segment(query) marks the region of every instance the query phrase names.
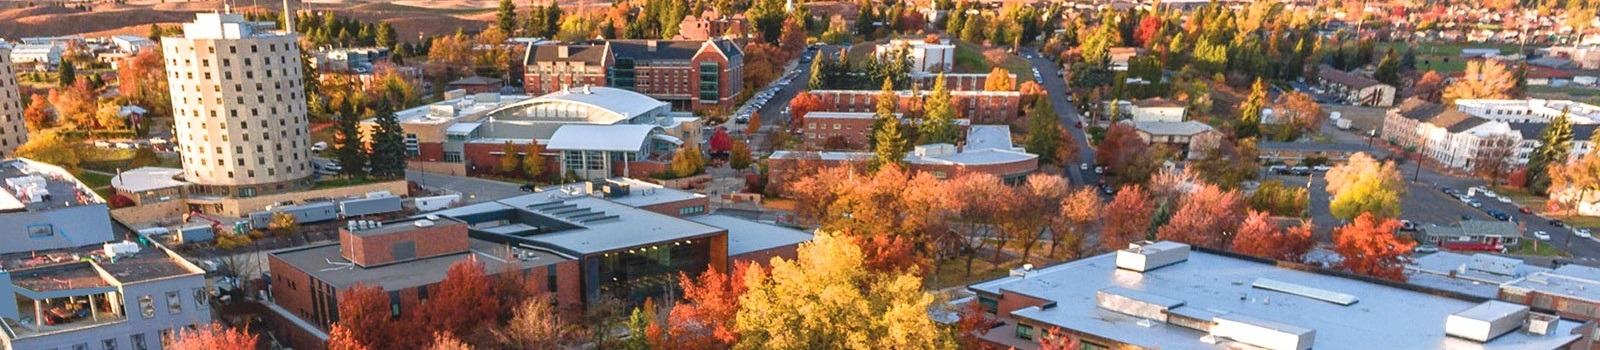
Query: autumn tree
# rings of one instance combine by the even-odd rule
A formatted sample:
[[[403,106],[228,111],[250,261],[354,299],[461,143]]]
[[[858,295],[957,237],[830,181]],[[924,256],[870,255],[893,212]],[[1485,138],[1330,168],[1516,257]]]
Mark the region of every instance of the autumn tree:
[[[1005,69],[997,66],[993,68],[988,74],[985,80],[984,87],[984,91],[1016,91],[1016,80],[1015,76]]]
[[[15,155],[50,164],[54,164],[71,169],[75,169],[85,157],[84,152],[80,146],[55,132],[47,131],[33,133],[27,142],[16,150]]]
[[[1315,131],[1321,126],[1324,114],[1320,104],[1309,94],[1295,91],[1283,94],[1274,109],[1275,116],[1277,120],[1276,127],[1282,129],[1270,136],[1275,140],[1282,141],[1291,141],[1302,133]]]
[[[547,160],[543,155],[544,147],[536,142],[530,142],[526,147],[525,155],[522,160],[522,172],[531,179],[545,179],[549,170],[549,166]]]
[[[1549,188],[1550,198],[1555,201],[1571,203],[1589,198],[1596,193],[1600,193],[1600,152],[1591,151],[1578,159],[1569,163],[1551,165],[1547,171],[1551,184]],[[1588,140],[1592,144],[1596,144],[1600,139],[1600,133]]]
[[[734,323],[739,335],[737,349],[793,349],[808,348],[851,349],[925,349],[954,347],[954,341],[927,312],[935,299],[933,295],[923,291],[921,278],[912,273],[874,273],[865,267],[865,253],[847,240],[823,230],[811,241],[800,246],[797,261],[772,259],[771,270],[749,269],[744,278],[746,292],[739,297],[740,309]]]
[[[507,140],[502,144],[501,149],[500,164],[499,169],[502,174],[513,175],[521,171],[522,158],[520,155],[521,148],[511,141]]]
[[[249,333],[248,329],[232,328],[225,327],[217,323],[212,323],[197,330],[180,329],[170,341],[171,343],[167,349],[178,350],[255,350],[259,336]]]
[[[1225,190],[1210,184],[1205,184],[1184,196],[1176,211],[1164,226],[1160,227],[1157,233],[1158,239],[1182,242],[1196,246],[1218,249],[1226,248],[1246,215],[1243,197],[1237,191]]]
[[[87,81],[82,81],[65,87],[49,91],[48,99],[56,112],[58,122],[67,122],[73,129],[85,130],[94,128],[98,93],[90,87]]]
[[[162,50],[143,50],[132,58],[124,59],[119,65],[117,70],[118,90],[132,103],[145,108],[151,117],[170,116],[171,101]]]
[[[51,106],[44,96],[40,94],[31,94],[29,103],[24,111],[24,117],[25,123],[29,130],[40,131],[52,127],[54,123],[54,116],[52,115]]]
[[[1146,239],[1151,225],[1151,218],[1155,209],[1149,193],[1139,184],[1124,185],[1105,207],[1101,219],[1102,225],[1101,242],[1106,249],[1114,251],[1126,248],[1129,243]]]
[[[355,339],[353,333],[340,322],[333,325],[329,333],[329,338],[327,346],[327,350],[370,350],[372,348]]]
[[[1027,176],[1025,183],[1017,192],[1016,215],[1010,220],[1005,220],[1002,225],[1012,232],[1011,237],[1021,242],[1024,262],[1030,261],[1034,247],[1048,233],[1052,223],[1053,215],[1059,213],[1063,199],[1068,193],[1067,184],[1063,178],[1055,175],[1038,173]]]
[[[483,264],[475,259],[467,259],[451,264],[443,281],[436,286],[429,288],[430,300],[422,305],[418,315],[419,323],[427,325],[426,329],[432,329],[446,332],[459,338],[471,335],[484,320],[496,320],[501,306],[497,299],[483,297],[490,294],[492,282],[485,272]]]
[[[739,331],[735,322],[740,309],[740,298],[746,292],[745,273],[753,266],[742,263],[736,265],[731,273],[723,273],[711,268],[694,278],[680,273],[679,284],[683,291],[683,298],[670,309],[665,326],[658,323],[652,325],[652,333],[660,334],[659,343],[672,344],[671,348],[689,350],[703,349],[709,350],[730,348],[740,340]]]
[[[1516,84],[1516,80],[1503,64],[1493,60],[1476,60],[1468,62],[1463,76],[1457,79],[1455,83],[1448,86],[1443,90],[1442,97],[1444,103],[1451,105],[1458,99],[1505,99],[1511,97],[1511,93]]]
[[[504,345],[510,348],[534,350],[551,350],[569,348],[583,338],[580,330],[572,326],[564,315],[555,309],[549,293],[535,293],[515,307],[512,318],[500,330]]]
[[[1137,184],[1141,183],[1155,173],[1160,163],[1166,156],[1166,152],[1156,147],[1147,146],[1130,123],[1113,123],[1104,134],[1103,138],[1096,148],[1096,163],[1104,166],[1106,171],[1110,173],[1111,183],[1117,185]]]
[[[470,346],[448,332],[440,331],[434,332],[429,344],[426,348],[428,350],[471,350],[475,348]]]
[[[1051,327],[1040,336],[1040,350],[1076,350],[1084,348],[1078,339],[1068,334],[1058,327]]]
[[[1362,213],[1372,213],[1381,218],[1394,218],[1400,214],[1400,199],[1406,188],[1393,162],[1380,162],[1365,153],[1355,153],[1346,163],[1335,166],[1325,174],[1328,183],[1326,188],[1331,197],[1329,208],[1335,217],[1343,219],[1350,219]]]
[[[804,125],[806,115],[812,112],[823,110],[825,107],[822,100],[808,91],[801,91],[794,96],[790,102],[790,122],[791,126],[798,127]]]
[[[1492,135],[1481,139],[1476,152],[1469,160],[1474,174],[1489,180],[1491,185],[1499,185],[1506,174],[1512,171],[1518,147],[1518,140],[1506,135]]]
[[[1411,96],[1437,103],[1442,102],[1442,92],[1444,89],[1444,79],[1438,72],[1430,70],[1422,75],[1413,85]]]
[[[1311,235],[1312,229],[1309,222],[1297,227],[1286,229],[1281,229],[1269,213],[1251,210],[1243,223],[1239,227],[1231,245],[1231,250],[1244,254],[1277,260],[1292,261],[1300,261],[1304,254],[1309,251],[1316,243]]]
[[[1376,216],[1371,213],[1362,213],[1350,223],[1335,229],[1334,235],[1335,251],[1341,258],[1340,267],[1353,273],[1404,282],[1407,278],[1403,273],[1405,258],[1416,244],[1409,239],[1396,234],[1401,225],[1398,220]]]
[[[1280,180],[1269,180],[1262,183],[1248,199],[1249,207],[1254,210],[1264,211],[1277,216],[1299,216],[1304,215],[1309,199],[1309,190],[1303,187],[1287,186]]]
[[[696,175],[703,171],[705,162],[699,149],[693,145],[686,145],[679,148],[672,160],[669,167],[675,176],[680,177],[686,177]]]
[[[340,292],[338,308],[340,318],[334,330],[343,330],[348,336],[341,339],[348,339],[350,345],[375,349],[392,347],[402,343],[401,340],[405,335],[400,322],[395,322],[391,313],[388,296],[378,287],[358,284]]]
[[[985,245],[985,240],[995,241],[997,245],[1005,237],[1000,237],[1005,231],[997,229],[1001,222],[1010,218],[1017,202],[1014,190],[1002,183],[998,177],[984,173],[968,173],[958,178],[950,186],[950,199],[958,208],[957,217],[964,235],[953,243],[958,249],[966,252],[966,274],[971,276],[971,267],[977,251]]]
[[[1098,223],[1102,205],[1101,199],[1094,189],[1090,187],[1080,187],[1069,194],[1062,200],[1051,236],[1050,256],[1055,256],[1059,244],[1065,243],[1072,259],[1084,256],[1091,248],[1085,242],[1094,225]]]
[[[956,324],[956,339],[960,349],[990,349],[990,343],[981,338],[1001,322],[988,314],[977,300],[972,300],[960,306],[959,320]]]

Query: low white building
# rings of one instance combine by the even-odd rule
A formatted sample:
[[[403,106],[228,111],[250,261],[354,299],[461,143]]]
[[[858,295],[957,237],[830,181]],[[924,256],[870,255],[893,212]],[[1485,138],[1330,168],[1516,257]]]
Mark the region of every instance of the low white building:
[[[32,63],[41,64],[54,67],[59,64],[63,55],[64,49],[61,45],[52,43],[44,43],[42,44],[21,44],[13,46],[11,52],[11,61],[15,64],[23,64]]]
[[[1186,120],[1186,106],[1177,101],[1157,97],[1133,101],[1121,100],[1114,101],[1120,111],[1131,120],[1137,122],[1182,122]]]
[[[954,62],[955,45],[951,44],[948,38],[941,38],[936,42],[929,42],[922,38],[912,39],[892,39],[887,43],[876,45],[874,56],[878,59],[882,60],[901,50],[906,52],[911,64],[910,73],[927,73],[948,72],[952,70]]]
[[[116,46],[119,51],[130,54],[139,54],[142,50],[155,48],[158,46],[155,42],[144,37],[129,35],[118,35],[110,37],[112,44]]]
[[[1456,108],[1462,112],[1481,118],[1512,123],[1548,123],[1552,121],[1564,111],[1568,113],[1570,121],[1575,125],[1590,124],[1600,124],[1600,106],[1568,100],[1530,99],[1464,99],[1456,100]]]
[[[1524,139],[1508,122],[1478,117],[1452,108],[1418,99],[1410,99],[1388,112],[1384,120],[1383,137],[1403,147],[1414,148],[1423,155],[1440,164],[1453,168],[1471,170],[1481,151],[1504,147],[1517,147]]]

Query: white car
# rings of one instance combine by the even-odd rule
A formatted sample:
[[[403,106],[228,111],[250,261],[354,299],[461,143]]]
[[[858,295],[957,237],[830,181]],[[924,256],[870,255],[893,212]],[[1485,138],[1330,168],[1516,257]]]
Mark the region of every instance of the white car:
[[[1094,169],[1095,174],[1103,174],[1104,172],[1104,168],[1100,166],[1096,166]]]
[[[1315,171],[1320,172],[1326,172],[1330,170],[1331,170],[1331,166],[1325,165],[1318,165],[1311,168]]]
[[[1589,229],[1576,229],[1572,231],[1574,235],[1585,238],[1592,238],[1592,235]]]
[[[1509,197],[1503,196],[1497,197],[1497,201],[1504,203],[1513,203],[1513,202]]]
[[[1089,164],[1087,163],[1081,163],[1079,169],[1085,171],[1089,170]]]
[[[1535,231],[1532,235],[1537,239],[1543,241],[1549,241],[1551,238],[1549,234],[1547,232],[1543,231]]]

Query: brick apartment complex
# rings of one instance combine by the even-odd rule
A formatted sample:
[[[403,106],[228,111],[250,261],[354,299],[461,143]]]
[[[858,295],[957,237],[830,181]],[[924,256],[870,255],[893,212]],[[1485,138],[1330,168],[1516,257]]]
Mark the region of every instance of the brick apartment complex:
[[[744,37],[748,31],[748,21],[742,13],[727,16],[721,15],[716,9],[707,9],[699,15],[687,15],[679,24],[679,34],[675,36],[673,40],[706,40],[725,37],[737,38]]]
[[[953,90],[951,94],[958,116],[971,120],[973,124],[1006,124],[1018,119],[1021,111],[1021,93],[1014,91],[979,91]],[[835,112],[863,112],[870,113],[875,111],[877,90],[812,90],[811,94],[819,98],[823,104],[822,111]],[[905,106],[920,104],[931,93],[927,90],[897,91],[899,112],[906,113]]]
[[[725,39],[704,40],[615,40],[593,43],[538,45],[530,46],[524,57],[524,83],[527,93],[536,95],[559,91],[562,87],[584,85],[608,86],[638,92],[669,103],[676,112],[733,107],[733,99],[743,88],[743,52],[735,42]]]
[[[875,121],[875,114],[868,112],[810,112],[804,117],[805,123],[801,128],[803,134],[802,138],[804,149],[811,150],[850,150],[863,149],[870,145],[871,129]]]

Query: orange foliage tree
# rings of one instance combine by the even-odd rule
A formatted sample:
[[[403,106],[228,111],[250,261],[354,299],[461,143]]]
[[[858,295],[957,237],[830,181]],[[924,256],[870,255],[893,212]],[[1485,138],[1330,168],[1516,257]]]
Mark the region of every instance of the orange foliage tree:
[[[353,334],[350,329],[343,326],[341,320],[341,324],[335,324],[329,333],[328,350],[369,350],[371,348],[355,339]]]
[[[954,246],[967,253],[966,272],[970,276],[972,263],[978,249],[982,248],[985,240],[972,238],[993,238],[997,242],[1003,241],[1005,237],[998,237],[1005,231],[995,229],[1001,221],[1011,218],[1016,196],[1012,188],[1003,184],[998,177],[983,173],[967,173],[949,185],[950,197],[953,204],[957,207],[964,237],[956,237]]]
[[[1061,176],[1037,173],[1027,177],[1026,183],[1017,190],[1016,215],[1010,220],[1001,221],[1010,231],[1013,238],[1021,241],[1023,252],[1023,261],[1027,263],[1038,241],[1043,238],[1055,219],[1052,214],[1059,213],[1063,199],[1068,193],[1067,185]]]
[[[739,337],[734,322],[740,307],[740,297],[746,290],[744,274],[752,265],[745,263],[736,264],[731,273],[725,274],[710,268],[695,279],[681,273],[679,282],[684,298],[671,308],[665,326],[660,322],[653,322],[648,327],[647,333],[654,335],[650,342],[660,348],[667,348],[687,350],[701,350],[728,349],[738,342]]]
[[[168,349],[179,350],[254,350],[259,336],[249,333],[247,329],[229,328],[213,323],[198,330],[183,330],[177,333]]]
[[[1040,339],[1040,350],[1074,350],[1082,348],[1077,338],[1067,334],[1058,327],[1051,327]]]
[[[797,128],[804,125],[805,116],[811,112],[822,110],[825,107],[822,100],[808,91],[802,91],[795,95],[790,102],[790,125]]]
[[[1416,244],[1410,240],[1394,234],[1401,226],[1400,222],[1391,218],[1378,218],[1370,213],[1363,213],[1352,222],[1336,229],[1334,235],[1335,251],[1342,257],[1341,266],[1350,272],[1403,282],[1406,278],[1403,274],[1403,260]]]
[[[1297,227],[1280,230],[1275,222],[1268,213],[1252,210],[1245,221],[1241,224],[1232,242],[1232,250],[1239,253],[1277,260],[1294,261],[1301,261],[1305,253],[1313,247],[1315,242],[1311,235],[1312,227],[1309,222]]]
[[[1145,239],[1148,232],[1154,209],[1149,193],[1140,185],[1134,184],[1124,186],[1107,205],[1103,212],[1101,242],[1109,250],[1118,250],[1126,248],[1129,243]]]
[[[1228,246],[1232,234],[1236,232],[1239,225],[1246,217],[1244,197],[1236,191],[1223,190],[1214,185],[1204,184],[1194,191],[1184,196],[1182,202],[1167,223],[1158,230],[1158,237],[1163,240],[1171,240],[1204,247],[1220,249]]]
[[[986,350],[998,348],[980,338],[1000,323],[985,312],[981,304],[975,300],[966,303],[961,307],[959,319],[956,325],[957,333],[956,339],[961,349],[979,349]]]
[[[483,264],[475,259],[469,259],[454,263],[449,267],[444,280],[429,291],[432,296],[428,302],[422,305],[417,324],[429,326],[425,329],[432,329],[449,332],[458,339],[473,334],[477,327],[487,321],[498,320],[500,304],[499,299],[490,297],[493,283],[486,274]]]
[[[1051,236],[1050,256],[1054,256],[1058,245],[1065,242],[1071,254],[1068,258],[1075,259],[1083,256],[1089,248],[1084,242],[1087,234],[1098,221],[1102,205],[1101,199],[1094,189],[1089,187],[1080,187],[1063,199],[1057,217],[1057,223]]]
[[[337,325],[345,331],[350,344],[372,348],[393,346],[398,343],[402,333],[402,325],[392,319],[388,297],[379,287],[357,284],[340,293],[338,306],[340,319]]]

